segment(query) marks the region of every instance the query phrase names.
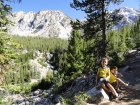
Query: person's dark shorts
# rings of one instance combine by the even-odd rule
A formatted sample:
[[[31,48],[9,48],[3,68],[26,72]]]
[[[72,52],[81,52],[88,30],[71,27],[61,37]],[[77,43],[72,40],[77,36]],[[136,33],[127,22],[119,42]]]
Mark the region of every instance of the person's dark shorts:
[[[114,82],[110,84],[114,87],[116,87],[117,83],[118,82]]]

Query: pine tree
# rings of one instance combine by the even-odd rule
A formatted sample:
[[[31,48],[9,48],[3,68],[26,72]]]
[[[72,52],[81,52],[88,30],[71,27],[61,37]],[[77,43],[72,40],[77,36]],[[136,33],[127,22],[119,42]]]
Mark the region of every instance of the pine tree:
[[[132,39],[130,40],[133,40],[136,45],[136,47],[139,47],[140,45],[140,27],[139,29],[140,25],[140,18],[137,23],[132,27],[130,32],[130,36]]]
[[[117,14],[116,16],[117,11],[116,10],[113,14],[109,15],[108,16],[107,7],[108,7],[110,3],[118,4],[122,2],[124,0],[81,0],[83,1],[79,0],[73,0],[73,3],[70,4],[72,8],[75,8],[76,10],[80,10],[84,11],[87,15],[87,22],[85,23],[83,28],[84,28],[85,37],[88,41],[91,38],[97,37],[98,32],[99,33],[102,33],[102,42],[100,46],[101,46],[101,50],[102,50],[100,55],[102,56],[106,56],[106,48],[107,44],[106,39],[106,29],[110,29],[110,27],[114,21],[119,21],[121,17],[120,18]],[[99,48],[98,50],[100,50]]]
[[[75,78],[77,76],[81,75],[83,71],[84,65],[84,59],[82,51],[83,49],[83,41],[81,37],[80,31],[79,30],[80,26],[79,21],[74,22],[70,23],[72,24],[73,30],[71,35],[71,39],[70,37],[69,42],[67,54],[67,64],[68,62],[67,67],[67,71],[65,71],[65,75],[71,77],[71,78]]]

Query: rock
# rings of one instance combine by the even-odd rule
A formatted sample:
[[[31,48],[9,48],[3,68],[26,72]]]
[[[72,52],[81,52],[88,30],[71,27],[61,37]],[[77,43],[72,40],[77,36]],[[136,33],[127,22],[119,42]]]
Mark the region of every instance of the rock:
[[[136,81],[140,81],[140,78],[139,78],[137,79],[136,80]]]
[[[56,95],[58,96],[55,96],[54,102],[57,103],[59,103],[60,99],[60,95]]]
[[[53,56],[53,54],[47,53],[45,55],[46,61],[49,61]]]
[[[136,55],[137,51],[138,50],[130,50],[129,52],[128,50],[126,57],[132,57]]]
[[[120,68],[119,71],[122,72],[126,71],[129,67],[130,66],[125,66],[124,68]]]
[[[140,60],[140,56],[135,56],[137,57],[135,58]],[[140,53],[140,52],[139,51],[139,53]]]
[[[13,16],[9,15],[8,18],[10,20],[14,22],[16,24],[12,25],[7,25],[8,30],[8,34],[13,35],[27,36],[31,36],[36,37],[34,36],[47,37],[56,37],[64,39],[68,39],[70,36],[70,35],[72,28],[70,23],[72,20],[71,18],[62,12],[58,10],[43,10],[36,13],[34,12],[30,12],[26,13],[22,11],[18,12],[12,12]]]
[[[27,101],[25,101],[25,105],[29,105],[31,104]]]
[[[134,87],[134,89],[139,90],[140,90],[140,84],[135,84]]]
[[[140,47],[139,48],[138,46],[137,51],[140,51]]]
[[[133,54],[138,50],[131,50],[127,52],[130,54],[132,54],[133,52]]]
[[[59,103],[55,104],[58,105],[62,105]]]
[[[35,93],[32,94],[37,95],[42,94],[43,91],[40,89],[39,89],[33,92]]]
[[[99,85],[97,86],[96,86],[86,92],[86,93],[92,97],[92,99],[91,100],[95,102],[96,101],[97,102],[101,102],[103,100],[109,100],[109,96],[107,94],[104,90],[105,89],[102,89]]]

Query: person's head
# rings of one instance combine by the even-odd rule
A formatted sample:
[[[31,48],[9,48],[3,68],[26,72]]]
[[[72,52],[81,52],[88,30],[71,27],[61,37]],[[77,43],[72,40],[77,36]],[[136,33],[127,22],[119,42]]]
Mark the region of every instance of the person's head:
[[[110,71],[111,69],[111,74],[112,72],[115,76],[118,72],[118,68],[116,66],[112,66],[114,67],[111,67]]]
[[[102,67],[106,67],[108,63],[108,58],[104,57],[103,57],[101,61]]]

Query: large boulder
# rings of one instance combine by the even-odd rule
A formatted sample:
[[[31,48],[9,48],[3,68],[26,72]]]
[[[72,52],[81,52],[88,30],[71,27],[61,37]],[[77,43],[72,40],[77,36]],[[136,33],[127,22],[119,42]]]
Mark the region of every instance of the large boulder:
[[[98,103],[105,100],[109,101],[109,97],[107,93],[105,91],[100,85],[100,84],[96,86],[86,92],[86,94],[90,95],[92,97],[91,100],[92,101]]]

